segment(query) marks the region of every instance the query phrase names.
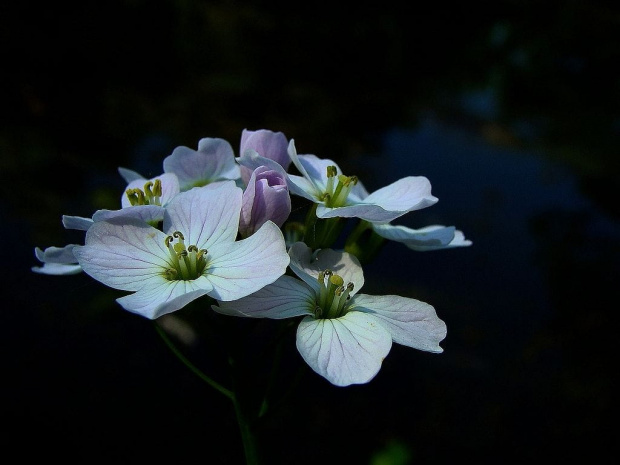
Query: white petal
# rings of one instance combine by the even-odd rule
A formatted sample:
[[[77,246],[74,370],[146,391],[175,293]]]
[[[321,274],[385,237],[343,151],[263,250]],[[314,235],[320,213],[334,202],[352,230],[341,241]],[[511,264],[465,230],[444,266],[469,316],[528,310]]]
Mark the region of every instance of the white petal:
[[[46,263],[44,263],[43,266],[37,267],[31,267],[32,271],[40,274],[53,275],[71,275],[76,274],[81,272],[83,270],[79,264]]]
[[[334,166],[336,169],[336,176],[343,174],[337,163],[329,159],[322,159],[314,155],[308,154],[298,156],[299,163],[303,168],[302,172],[306,178],[313,182],[320,191],[324,191],[328,180],[327,173],[328,166]]]
[[[132,218],[124,218],[114,220],[97,222],[88,230],[85,241],[86,245],[74,248],[74,255],[86,273],[103,283],[113,288],[130,291],[136,290],[146,285],[166,281],[163,275],[163,271],[171,266],[168,262],[170,258],[168,250],[165,246],[165,235],[160,231],[144,223]]]
[[[466,239],[461,231],[457,230],[452,226],[448,227],[440,225],[432,225],[417,229],[408,228],[404,226],[387,224],[372,224],[373,230],[379,235],[389,240],[397,241],[402,243],[412,250],[421,251],[429,251],[456,247],[468,246],[473,243]]]
[[[431,194],[431,185],[428,179],[423,176],[407,176],[389,185],[375,191],[363,200],[364,202],[378,204],[387,210],[400,211],[410,211],[420,209],[432,205],[439,200]]]
[[[219,300],[225,301],[238,299],[246,296],[273,282],[284,274],[289,263],[290,259],[287,253],[282,230],[269,220],[253,235],[241,241],[218,244],[210,248],[207,259],[208,263],[205,272],[205,276],[213,285],[214,289],[209,295]]]
[[[63,215],[62,220],[63,226],[67,229],[73,229],[78,230],[87,231],[93,223],[93,219],[89,218],[74,216]]]
[[[117,210],[98,210],[93,215],[93,221],[103,221],[115,218],[135,218],[152,225],[163,220],[165,207],[154,205],[140,205],[138,206],[131,206]]]
[[[316,320],[311,317],[307,317],[302,320],[297,331],[297,348],[304,359],[313,370],[335,385],[344,386],[369,382],[378,372],[384,359],[390,351],[392,340],[390,334],[372,315],[356,312],[349,312],[343,317],[336,319],[322,319]]]
[[[152,285],[147,286],[130,295],[117,299],[117,302],[127,310],[150,319],[154,319],[177,310],[183,307],[192,301],[208,293],[211,288],[209,282],[203,278],[192,281],[165,281]]]
[[[287,174],[288,186],[290,191],[294,194],[305,198],[313,202],[319,202],[319,199],[321,192],[312,182],[305,178],[300,176],[293,175]]]
[[[49,247],[43,250],[38,247],[35,248],[35,255],[37,259],[44,263],[69,264],[75,265],[78,262],[73,253],[73,249],[79,245],[75,244],[69,244],[63,247],[54,247],[56,246]]]
[[[281,319],[305,315],[312,315],[316,304],[316,293],[299,279],[284,275],[279,278],[273,283],[266,286],[249,296],[232,301],[218,302],[218,306],[212,306],[214,311],[231,316],[240,316],[256,318],[264,318]]]
[[[444,350],[438,345],[446,336],[447,332],[446,325],[437,315],[434,308],[429,304],[413,299],[393,295],[383,296],[372,296],[358,293],[351,301],[351,308],[357,311],[371,314],[380,321],[382,325],[390,332],[394,342],[417,349],[427,351],[439,353]]]
[[[168,204],[164,218],[163,229],[169,234],[177,230],[182,232],[185,237],[185,245],[195,245],[200,249],[204,248],[208,250],[214,245],[221,242],[231,242],[235,240],[238,230],[239,218],[242,202],[242,190],[236,186],[234,181],[226,181],[218,184],[194,188],[179,194]]]
[[[128,184],[136,180],[143,180],[145,179],[142,175],[135,171],[122,167],[118,167],[118,171],[121,176]]]
[[[317,278],[320,272],[328,269],[342,277],[345,283],[353,282],[354,288],[350,295],[353,295],[361,289],[364,283],[363,271],[358,259],[353,255],[346,252],[323,249],[314,254],[310,248],[303,242],[299,242],[292,245],[289,250],[289,254],[291,257],[290,267],[293,272],[313,288],[318,290],[318,283]]]
[[[357,218],[371,222],[388,222],[405,214],[405,211],[390,211],[383,208],[382,206],[364,203],[360,203],[358,204],[342,207],[331,208],[324,205],[318,205],[316,212],[317,217],[323,219],[338,217],[347,218]]]

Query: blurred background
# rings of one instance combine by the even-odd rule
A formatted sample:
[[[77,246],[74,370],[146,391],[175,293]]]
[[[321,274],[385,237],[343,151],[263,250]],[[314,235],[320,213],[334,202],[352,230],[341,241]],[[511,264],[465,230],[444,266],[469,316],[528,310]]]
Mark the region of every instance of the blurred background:
[[[123,310],[114,300],[122,295],[83,275],[60,277],[34,274],[34,248],[82,242],[84,233],[63,229],[61,215],[91,216],[98,208],[117,208],[125,184],[116,169],[121,165],[151,177],[161,172],[163,158],[179,145],[196,148],[200,137],[224,137],[237,149],[243,128],[283,131],[300,152],[336,160],[347,174],[357,174],[371,191],[407,175],[427,175],[440,202],[394,222],[416,228],[432,224],[454,225],[473,241],[472,247],[421,253],[388,242],[374,264],[365,268],[364,294],[394,293],[431,303],[449,328],[440,356],[394,345],[377,377],[367,385],[337,388],[312,372],[305,372],[285,403],[260,425],[260,440],[268,464],[337,464],[401,465],[469,459],[480,462],[523,463],[606,457],[611,447],[612,367],[617,366],[612,317],[617,312],[620,230],[617,187],[620,181],[620,81],[614,66],[620,59],[620,9],[611,1],[500,1],[412,7],[353,8],[279,5],[272,2],[124,1],[64,3],[6,2],[0,7],[0,160],[3,279],[4,291],[2,348],[4,453],[38,454],[84,464],[102,458],[170,459],[178,463],[236,464],[245,462],[232,405],[189,371],[167,348],[150,321]],[[201,368],[218,376],[226,358],[207,337],[181,348]],[[291,338],[278,388],[283,390],[302,363]],[[239,321],[244,342],[251,348],[258,331]],[[257,323],[269,331],[271,321]]]

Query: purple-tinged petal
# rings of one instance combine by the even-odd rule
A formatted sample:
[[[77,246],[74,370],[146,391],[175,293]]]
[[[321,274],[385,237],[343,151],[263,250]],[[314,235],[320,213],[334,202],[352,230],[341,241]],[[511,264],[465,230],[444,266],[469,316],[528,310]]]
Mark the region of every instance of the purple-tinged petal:
[[[132,294],[117,299],[117,301],[124,309],[150,319],[155,319],[161,316],[178,310],[194,300],[208,293],[211,289],[210,283],[205,279],[201,277],[196,280],[190,281],[162,281],[142,288]]]
[[[314,291],[300,280],[289,276],[283,275],[274,282],[246,297],[232,301],[220,302],[212,307],[216,312],[232,316],[259,318],[284,319],[304,315],[312,315],[316,304],[316,295]]]
[[[123,218],[106,221],[95,222],[87,232],[84,246],[77,246],[73,249],[75,257],[86,273],[95,279],[112,288],[129,291],[135,291],[147,285],[167,281],[162,272],[171,267],[169,252],[165,245],[166,235],[157,229],[133,218]]]
[[[372,227],[375,232],[386,239],[402,243],[412,250],[419,251],[429,251],[457,247],[468,246],[472,244],[471,240],[466,240],[462,232],[456,229],[452,226],[448,227],[440,225],[434,225],[428,226],[418,229],[414,229],[403,226],[387,224],[373,224]]]
[[[218,300],[228,301],[244,297],[272,283],[284,274],[289,263],[290,259],[287,253],[282,232],[273,222],[267,222],[254,234],[248,238],[241,241],[227,243],[221,242],[208,249],[207,264],[205,271],[206,278],[213,284],[214,290],[208,294]]]
[[[227,181],[218,184],[195,188],[177,195],[167,206],[164,218],[163,229],[166,233],[170,234],[178,230],[184,234],[186,244],[195,245],[200,249],[209,249],[219,242],[233,242],[237,236],[242,199],[242,189],[236,187],[234,181]]]
[[[255,152],[261,157],[269,159],[274,161],[278,164],[286,171],[292,161],[287,153],[288,143],[286,136],[281,132],[276,132],[264,129],[253,131],[245,129],[242,132],[240,144],[240,156],[243,158],[247,151],[251,150]],[[241,175],[246,185],[251,175],[252,169],[245,169],[242,164],[241,171]]]
[[[239,224],[239,232],[245,237],[251,235],[267,221],[273,221],[276,225],[281,226],[289,216],[291,211],[291,201],[286,182],[285,174],[281,171],[274,171],[264,166],[260,166],[253,171],[247,186],[244,192]]]
[[[376,376],[384,359],[391,349],[392,339],[389,333],[372,315],[356,312],[350,312],[340,318],[334,319],[315,319],[311,317],[306,317],[300,322],[297,332],[297,348],[303,358],[312,369],[336,386],[344,386],[367,383]]]
[[[225,180],[237,180],[240,176],[239,168],[235,161],[233,148],[226,140],[218,138],[204,138],[199,141],[197,151],[187,147],[181,146],[174,149],[171,155],[164,159],[163,165],[165,173],[173,173],[177,176],[181,190],[185,191],[195,187],[203,186],[213,182]]]
[[[447,332],[446,325],[437,315],[434,308],[429,304],[413,299],[393,295],[381,296],[374,296],[362,294],[357,294],[351,301],[350,308],[351,312],[363,312],[373,316],[389,331],[394,342],[420,350],[439,353],[444,350],[438,345],[446,336]]]
[[[319,287],[317,279],[320,272],[328,269],[334,273],[342,277],[345,283],[353,282],[354,287],[350,294],[353,295],[359,291],[364,284],[364,280],[363,271],[358,259],[353,255],[346,252],[339,251],[335,251],[331,249],[322,249],[315,253],[303,242],[297,242],[290,247],[289,252],[291,259],[289,266],[293,272],[314,289],[318,291]]]

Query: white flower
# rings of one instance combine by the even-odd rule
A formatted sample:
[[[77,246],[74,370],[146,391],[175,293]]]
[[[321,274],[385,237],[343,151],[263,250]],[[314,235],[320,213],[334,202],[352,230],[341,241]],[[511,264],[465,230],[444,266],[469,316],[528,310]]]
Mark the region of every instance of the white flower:
[[[279,319],[304,316],[297,329],[297,348],[303,358],[313,370],[335,385],[344,386],[369,382],[378,372],[393,342],[421,350],[438,353],[443,351],[438,343],[446,337],[446,324],[437,316],[433,306],[417,300],[393,295],[383,296],[374,296],[357,293],[364,283],[362,268],[354,255],[329,249],[319,250],[315,257],[307,246],[301,242],[293,245],[289,251],[291,258],[290,267],[301,280],[285,275],[276,281],[253,294],[235,301],[219,302],[213,310],[227,315]]]
[[[306,198],[317,204],[316,215],[322,219],[338,217],[356,217],[371,222],[387,223],[411,211],[418,210],[432,205],[439,200],[431,194],[431,185],[427,178],[422,176],[408,176],[369,194],[356,176],[345,176],[337,164],[333,160],[319,158],[314,155],[297,155],[293,139],[289,144],[288,152],[292,161],[302,176],[289,174],[289,188],[292,193]]]
[[[74,254],[84,271],[92,277],[113,288],[134,292],[117,300],[125,309],[152,319],[177,310],[204,294],[222,301],[239,299],[271,283],[284,273],[289,262],[282,233],[274,223],[268,222],[248,239],[236,241],[243,192],[232,180],[189,190],[179,194],[167,204],[163,221],[163,232],[136,218],[123,217],[94,222],[87,231],[85,246],[74,247]]]

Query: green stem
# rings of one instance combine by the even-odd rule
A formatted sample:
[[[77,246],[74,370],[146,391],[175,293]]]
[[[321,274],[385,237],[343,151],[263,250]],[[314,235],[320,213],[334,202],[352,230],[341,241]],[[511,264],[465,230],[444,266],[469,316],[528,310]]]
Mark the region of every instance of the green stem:
[[[237,420],[241,435],[247,465],[258,465],[260,464],[256,439],[249,423],[238,400],[233,398],[233,403]]]
[[[247,406],[242,405],[240,392],[237,388],[240,380],[235,361],[233,357],[229,357],[229,363],[232,371],[233,385],[235,389],[235,395],[233,395],[232,400],[241,435],[246,461],[246,465],[259,465],[260,463],[257,443],[251,423],[246,413]]]
[[[230,399],[235,403],[235,396],[233,392],[225,388],[205,374],[183,355],[170,339],[163,329],[155,322],[155,327],[158,333],[175,356],[195,374],[201,379],[218,391]]]

